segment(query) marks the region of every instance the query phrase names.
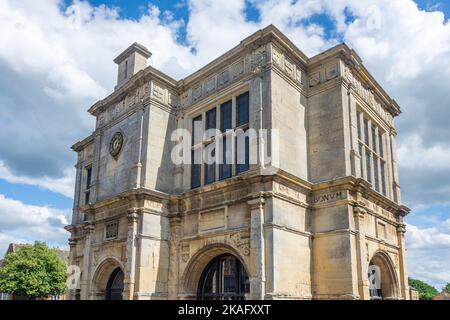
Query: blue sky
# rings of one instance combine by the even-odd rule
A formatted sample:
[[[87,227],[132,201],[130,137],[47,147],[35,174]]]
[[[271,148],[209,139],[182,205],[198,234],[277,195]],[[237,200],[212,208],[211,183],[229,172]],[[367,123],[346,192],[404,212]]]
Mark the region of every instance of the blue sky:
[[[80,1],[64,0],[22,1],[2,0],[0,4],[0,30],[11,30],[0,34],[0,191],[0,256],[9,242],[44,240],[53,245],[66,246],[68,234],[60,227],[70,222],[73,188],[75,155],[70,149],[71,145],[89,134],[94,129],[94,121],[86,112],[90,105],[114,90],[115,66],[111,60],[132,42],[137,41],[147,46],[153,54],[151,64],[176,78],[182,78],[237,44],[243,38],[270,23],[276,24],[306,55],[316,54],[340,42],[345,42],[356,50],[377,80],[402,107],[403,113],[397,121],[399,166],[403,200],[413,210],[406,220],[408,224],[408,261],[411,275],[428,281],[439,287],[450,280],[450,132],[448,124],[450,94],[447,80],[450,76],[450,2],[427,0],[366,0],[345,0],[339,1],[317,0],[217,1],[203,0],[156,1],[130,0],[100,0]]]

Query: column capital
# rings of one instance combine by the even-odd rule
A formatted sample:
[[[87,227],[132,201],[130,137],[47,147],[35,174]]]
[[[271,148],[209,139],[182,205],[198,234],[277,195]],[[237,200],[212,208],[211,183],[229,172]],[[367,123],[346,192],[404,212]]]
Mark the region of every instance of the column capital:
[[[353,213],[355,218],[365,219],[364,218],[364,217],[367,213],[367,212],[366,208],[358,204],[353,207]]]
[[[265,199],[264,198],[260,196],[260,197],[250,200],[247,203],[250,207],[251,210],[262,209],[265,203]]]
[[[397,226],[397,234],[400,235],[404,235],[406,232],[406,225],[404,224],[400,224],[402,225]]]
[[[127,210],[127,214],[128,224],[132,224],[137,222],[139,218],[139,216],[140,210],[137,208],[131,208]]]
[[[70,248],[74,248],[75,247],[77,243],[77,239],[73,238],[69,238],[68,242],[70,247]]]
[[[95,227],[93,223],[87,223],[83,228],[85,234],[89,236],[90,235],[94,232],[95,228]]]

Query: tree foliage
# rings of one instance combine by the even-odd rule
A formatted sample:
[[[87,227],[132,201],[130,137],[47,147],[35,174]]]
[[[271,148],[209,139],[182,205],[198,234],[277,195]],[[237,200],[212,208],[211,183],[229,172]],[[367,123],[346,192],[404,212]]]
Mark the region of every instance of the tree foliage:
[[[56,250],[48,247],[45,243],[38,242],[33,245],[26,245],[13,252],[6,255],[3,262],[3,266],[0,270],[0,292],[8,293],[20,296],[27,296],[31,298],[46,297],[50,295],[61,295],[65,290],[67,274],[66,275],[67,266],[65,262],[61,260]]]
[[[450,283],[447,283],[443,289],[443,291],[446,291],[444,292],[450,293]]]
[[[436,288],[420,280],[409,278],[409,286],[413,287],[419,291],[419,299],[422,300],[430,300],[438,294],[438,292]]]

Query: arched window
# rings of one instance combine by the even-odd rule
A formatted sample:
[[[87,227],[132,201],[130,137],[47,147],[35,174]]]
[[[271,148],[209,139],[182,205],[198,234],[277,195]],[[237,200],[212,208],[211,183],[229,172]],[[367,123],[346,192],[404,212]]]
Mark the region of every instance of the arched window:
[[[116,268],[111,274],[108,281],[106,291],[106,300],[122,300],[122,294],[124,287],[124,274],[121,268]]]
[[[245,300],[245,293],[249,293],[249,280],[244,267],[238,258],[230,254],[226,254],[214,258],[207,266],[204,270],[201,276],[198,289],[198,299],[203,300]]]

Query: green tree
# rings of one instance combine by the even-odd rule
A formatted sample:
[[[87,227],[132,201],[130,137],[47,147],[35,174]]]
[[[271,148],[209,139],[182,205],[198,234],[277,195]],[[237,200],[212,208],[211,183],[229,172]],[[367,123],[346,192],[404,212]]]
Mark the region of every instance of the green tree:
[[[0,270],[0,292],[8,293],[21,296],[27,296],[31,298],[47,297],[50,295],[58,295],[63,293],[66,285],[67,271],[67,264],[61,260],[56,250],[49,248],[44,242],[35,242],[34,245],[28,245],[21,247],[15,252],[10,253],[6,255],[3,262],[3,266]]]
[[[446,293],[450,293],[450,283],[447,283],[445,287],[444,286],[443,291],[448,292]]]
[[[430,300],[435,296],[439,293],[438,292],[436,288],[420,280],[409,278],[408,277],[409,286],[413,287],[419,291],[419,296],[420,300]]]

